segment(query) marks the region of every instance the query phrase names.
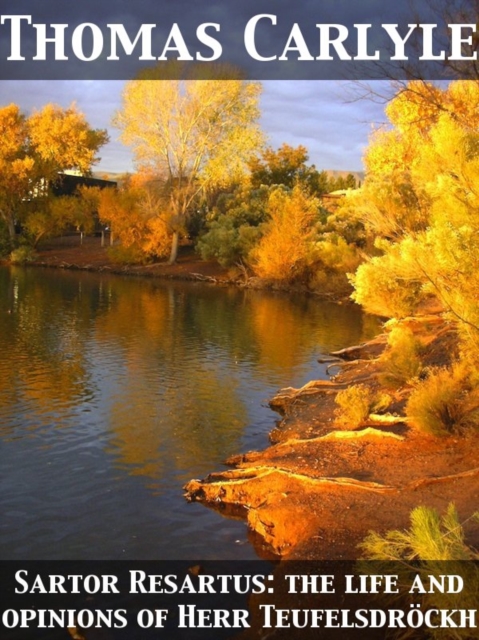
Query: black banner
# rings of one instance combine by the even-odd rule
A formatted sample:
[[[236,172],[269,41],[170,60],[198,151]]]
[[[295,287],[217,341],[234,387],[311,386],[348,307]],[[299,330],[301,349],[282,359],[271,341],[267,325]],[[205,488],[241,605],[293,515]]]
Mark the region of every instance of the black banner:
[[[139,0],[131,4],[119,1],[68,3],[58,0],[42,3],[25,0],[4,0],[0,5],[0,79],[132,79],[142,72],[157,78],[207,78],[220,72],[221,76],[263,80],[272,79],[347,80],[476,77],[477,52],[476,17],[472,0],[417,0],[395,3],[373,0],[365,2],[262,0],[235,2],[220,0],[199,3],[195,0]]]

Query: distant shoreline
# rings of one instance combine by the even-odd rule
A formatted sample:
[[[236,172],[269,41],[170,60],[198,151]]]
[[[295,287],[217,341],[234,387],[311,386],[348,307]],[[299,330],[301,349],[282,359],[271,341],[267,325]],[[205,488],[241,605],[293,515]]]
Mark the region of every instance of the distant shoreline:
[[[108,246],[101,247],[101,237],[85,236],[81,245],[78,234],[54,239],[47,242],[38,249],[36,257],[25,264],[30,266],[107,273],[118,275],[199,282],[220,286],[234,286],[255,289],[266,289],[285,292],[311,294],[335,302],[354,304],[347,296],[336,298],[329,294],[324,294],[319,291],[313,291],[302,285],[294,285],[275,283],[239,271],[235,274],[223,267],[215,260],[203,260],[194,251],[192,246],[186,245],[181,247],[177,262],[171,266],[166,261],[147,264],[121,264],[113,261],[108,252]],[[10,264],[7,259],[3,264]]]

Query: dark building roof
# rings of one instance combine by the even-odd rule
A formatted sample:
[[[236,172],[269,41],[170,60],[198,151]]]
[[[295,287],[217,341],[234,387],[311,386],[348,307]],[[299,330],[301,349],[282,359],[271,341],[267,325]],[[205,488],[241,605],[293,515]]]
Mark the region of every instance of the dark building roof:
[[[115,188],[118,184],[113,181],[81,176],[66,174],[59,174],[58,179],[51,185],[53,193],[57,196],[69,195],[73,195],[78,186],[97,187],[101,189],[106,188]]]

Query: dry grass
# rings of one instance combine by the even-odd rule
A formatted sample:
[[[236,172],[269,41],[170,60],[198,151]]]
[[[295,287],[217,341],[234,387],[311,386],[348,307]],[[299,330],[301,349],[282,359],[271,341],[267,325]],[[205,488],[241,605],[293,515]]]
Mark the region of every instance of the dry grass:
[[[426,379],[418,383],[415,389],[410,396],[406,408],[406,413],[410,426],[431,435],[441,436],[459,432],[467,428],[479,428],[479,388],[470,383],[470,373],[464,365],[457,363],[449,367],[431,369]]]

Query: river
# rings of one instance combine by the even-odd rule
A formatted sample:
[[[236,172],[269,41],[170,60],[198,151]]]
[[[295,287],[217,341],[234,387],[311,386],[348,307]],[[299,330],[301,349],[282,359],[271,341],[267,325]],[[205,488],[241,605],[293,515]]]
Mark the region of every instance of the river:
[[[268,433],[278,416],[267,407],[267,399],[283,386],[300,386],[313,378],[325,378],[325,367],[317,362],[319,355],[359,342],[377,333],[377,323],[352,305],[339,305],[304,296],[98,274],[34,268],[0,268],[0,463],[2,476],[0,538],[0,559],[153,559],[254,559],[244,522],[226,519],[198,504],[187,504],[182,496],[183,483],[219,469],[227,455],[266,446]]]

